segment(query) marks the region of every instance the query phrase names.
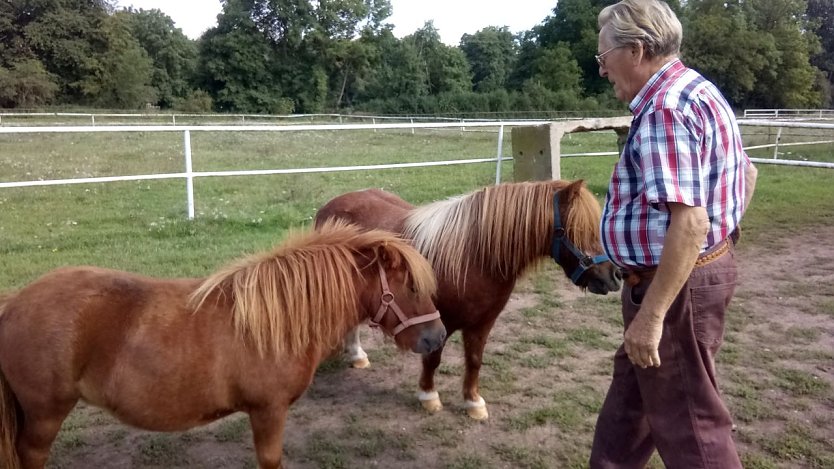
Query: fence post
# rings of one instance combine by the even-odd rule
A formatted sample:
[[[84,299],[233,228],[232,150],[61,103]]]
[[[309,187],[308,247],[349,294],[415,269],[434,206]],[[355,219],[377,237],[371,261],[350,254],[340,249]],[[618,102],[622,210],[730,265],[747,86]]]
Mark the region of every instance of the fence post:
[[[415,134],[415,128],[413,127],[414,123],[414,119],[412,117],[410,120],[411,126],[412,124],[411,131],[412,135]]]
[[[194,219],[194,201],[193,186],[192,163],[191,141],[190,136],[190,131],[185,129],[184,134],[185,167],[186,173],[187,206],[188,204],[188,219],[190,220]]]
[[[499,129],[498,142],[497,154],[496,173],[496,179],[495,183],[496,185],[500,184],[501,180],[502,172],[501,173],[502,167],[503,140],[504,136],[504,125],[501,125]]]
[[[172,125],[176,126],[176,118],[175,114],[172,114]]]
[[[777,159],[778,157],[778,145],[781,138],[781,135],[782,129],[780,126],[777,130],[777,133],[774,146],[774,150],[773,159]]]
[[[96,125],[95,120],[95,115],[91,115],[92,125],[93,126],[95,126]]]
[[[560,179],[561,140],[564,135],[574,132],[580,132],[598,130],[615,130],[618,135],[618,143],[623,135],[627,135],[631,120],[630,116],[623,117],[586,119],[512,128],[513,176],[515,181],[524,181]]]
[[[527,181],[560,179],[560,157],[559,142],[564,132],[551,123],[532,126],[518,127],[512,127],[513,161],[513,172],[515,181]]]

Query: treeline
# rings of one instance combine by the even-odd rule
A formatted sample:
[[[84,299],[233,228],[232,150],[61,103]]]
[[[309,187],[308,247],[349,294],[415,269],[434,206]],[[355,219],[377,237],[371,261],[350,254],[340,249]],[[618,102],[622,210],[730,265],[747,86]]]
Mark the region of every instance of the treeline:
[[[393,11],[389,0],[223,0],[217,26],[191,41],[160,10],[115,10],[110,0],[7,0],[0,3],[0,106],[7,108],[66,106],[133,109],[149,106],[178,110],[262,113],[373,112],[403,114],[466,114],[569,110],[597,111],[624,108],[614,100],[610,85],[600,77],[593,55],[597,52],[596,15],[613,0],[559,0],[551,14],[531,30],[514,35],[505,27],[490,27],[462,36],[458,47],[445,45],[431,22],[403,39],[396,38],[387,20]],[[796,108],[831,107],[834,84],[834,0],[670,0],[684,25],[683,60],[715,82],[735,107]]]

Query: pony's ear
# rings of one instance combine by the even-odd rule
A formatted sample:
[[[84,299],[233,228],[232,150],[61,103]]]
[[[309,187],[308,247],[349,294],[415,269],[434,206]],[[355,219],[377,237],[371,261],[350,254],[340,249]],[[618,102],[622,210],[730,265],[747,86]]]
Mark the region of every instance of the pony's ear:
[[[579,179],[570,183],[570,184],[560,191],[560,194],[563,194],[568,202],[572,201],[579,195],[581,191],[585,186],[584,179]]]
[[[377,254],[383,266],[390,269],[398,269],[402,264],[403,260],[399,251],[393,246],[386,242],[382,242],[377,249]]]

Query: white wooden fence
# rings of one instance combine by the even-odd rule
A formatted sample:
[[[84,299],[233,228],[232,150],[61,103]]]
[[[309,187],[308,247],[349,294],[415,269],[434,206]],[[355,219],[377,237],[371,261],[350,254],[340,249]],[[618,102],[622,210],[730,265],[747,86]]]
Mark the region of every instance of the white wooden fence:
[[[794,119],[807,120],[811,119],[816,120],[834,120],[834,109],[745,109],[743,116],[746,119],[774,119],[789,120]]]
[[[531,121],[507,121],[505,122],[466,122],[465,127],[497,129],[497,153],[495,158],[484,158],[460,160],[354,166],[253,170],[218,171],[198,172],[193,171],[191,141],[191,132],[245,131],[272,132],[328,131],[400,129],[428,129],[461,128],[461,123],[406,123],[321,125],[255,126],[173,126],[169,125],[157,126],[51,126],[29,127],[0,127],[0,134],[59,133],[119,132],[183,132],[185,172],[179,173],[155,174],[30,181],[0,182],[0,188],[78,184],[123,181],[150,180],[181,178],[186,179],[186,194],[189,220],[194,218],[194,202],[193,179],[199,177],[247,176],[259,175],[313,173],[437,166],[496,162],[496,183],[500,182],[502,161],[513,159],[503,157],[503,136],[505,127],[531,125]]]
[[[809,161],[801,161],[782,159],[778,158],[778,147],[802,145],[825,144],[834,143],[834,140],[818,140],[803,142],[780,143],[781,133],[783,128],[827,129],[832,131],[832,135],[834,135],[834,123],[808,122],[784,121],[776,121],[756,119],[738,119],[739,126],[770,127],[777,128],[777,135],[774,143],[746,147],[745,150],[774,147],[773,159],[755,158],[750,159],[757,163],[796,166],[817,167],[834,169],[834,163]]]
[[[49,126],[27,127],[0,126],[0,134],[66,133],[111,132],[182,132],[184,145],[184,172],[176,173],[29,181],[0,182],[0,188],[58,185],[181,178],[186,179],[186,193],[189,219],[194,219],[194,200],[193,179],[199,177],[216,177],[333,172],[468,164],[496,162],[496,184],[501,181],[501,163],[512,158],[503,157],[503,139],[505,127],[534,125],[539,122],[524,121],[485,121],[415,123],[351,124],[311,125],[235,125],[189,126],[165,125],[145,126],[141,125],[119,126]],[[334,131],[400,129],[450,129],[448,128],[497,130],[497,157],[460,160],[354,166],[253,170],[194,172],[192,164],[191,132],[215,132],[238,131],[273,132]],[[739,125],[785,128],[818,128],[834,130],[834,124],[741,119]],[[834,168],[834,163],[772,159],[752,158],[755,163]],[[572,154],[562,154],[563,157],[617,155],[616,151]],[[768,144],[748,148],[763,148]],[[809,144],[819,142],[803,142]],[[778,142],[772,145],[778,147]]]

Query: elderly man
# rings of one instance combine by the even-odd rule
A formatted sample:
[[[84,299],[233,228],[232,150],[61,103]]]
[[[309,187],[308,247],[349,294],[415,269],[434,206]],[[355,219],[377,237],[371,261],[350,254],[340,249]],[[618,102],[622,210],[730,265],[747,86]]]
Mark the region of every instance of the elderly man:
[[[725,311],[738,281],[734,249],[739,223],[753,193],[756,171],[744,152],[734,113],[716,87],[677,59],[683,34],[680,22],[666,3],[655,0],[625,0],[603,9],[599,15],[598,62],[600,75],[609,79],[619,100],[628,103],[634,118],[626,145],[612,175],[601,225],[603,244],[609,257],[623,269],[626,283],[622,293],[625,340],[615,355],[613,379],[597,422],[590,463],[592,468],[631,468],[644,467],[656,447],[667,468],[740,468],[741,464],[731,435],[732,419],[719,394],[713,361],[723,338]]]

